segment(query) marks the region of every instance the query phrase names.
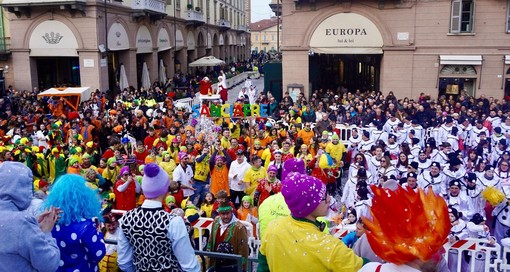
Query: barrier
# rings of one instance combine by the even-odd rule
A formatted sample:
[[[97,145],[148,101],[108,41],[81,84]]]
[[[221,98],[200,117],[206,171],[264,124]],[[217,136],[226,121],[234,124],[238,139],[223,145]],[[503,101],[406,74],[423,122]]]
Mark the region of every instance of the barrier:
[[[190,223],[193,228],[198,229],[199,237],[199,249],[203,249],[204,248],[203,241],[203,233],[204,229],[209,231],[209,235],[211,235],[212,231],[212,227],[214,219],[210,218],[202,217],[198,217],[200,218],[195,221]]]
[[[335,128],[337,130],[340,141],[346,145],[348,144],[349,140],[350,136],[351,137],[353,127],[354,128],[356,128],[356,126],[346,126],[342,124],[337,124]]]
[[[174,107],[177,108],[183,108],[187,111],[185,112],[191,112],[192,110],[193,99],[191,98],[181,98],[183,99],[179,99],[174,102]]]
[[[446,252],[445,256],[446,262],[450,265],[451,261],[456,267],[456,272],[464,271],[463,266],[467,265],[470,272],[487,271],[499,271],[498,267],[502,261],[500,258],[501,248],[500,244],[489,245],[487,239],[480,239],[469,238],[457,241],[453,243],[447,243],[443,246]],[[466,253],[472,257],[468,265],[465,261],[465,258]],[[450,257],[456,257],[456,260],[449,260]],[[482,264],[483,269],[479,268]]]

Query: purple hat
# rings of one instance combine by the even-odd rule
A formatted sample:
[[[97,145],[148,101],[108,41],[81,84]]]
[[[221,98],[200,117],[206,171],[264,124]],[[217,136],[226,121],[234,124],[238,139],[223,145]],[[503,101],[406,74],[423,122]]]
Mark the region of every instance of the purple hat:
[[[224,161],[224,156],[220,155],[216,155],[214,160],[215,162],[215,163],[219,161],[220,160]]]
[[[274,165],[270,165],[267,170],[267,172],[273,172],[277,173],[278,171],[277,167]]]
[[[182,151],[178,153],[178,156],[179,160],[183,160],[181,159],[189,154],[183,151]]]
[[[146,198],[155,198],[159,196],[167,193],[170,182],[169,176],[161,167],[154,163],[150,163],[145,166],[144,171],[144,175],[142,178],[142,182],[141,186],[144,194]]]
[[[285,180],[285,179],[290,173],[295,172],[299,173],[304,174],[306,173],[305,169],[305,165],[304,161],[299,159],[293,158],[286,160],[283,164],[282,171],[281,180]]]
[[[130,172],[129,166],[125,166],[123,167],[122,167],[119,174],[121,175],[119,176],[122,176],[127,173],[128,175]]]
[[[281,192],[292,215],[298,218],[303,218],[311,214],[315,210],[326,195],[326,187],[324,183],[318,179],[305,174],[295,173],[290,173],[284,181]]]

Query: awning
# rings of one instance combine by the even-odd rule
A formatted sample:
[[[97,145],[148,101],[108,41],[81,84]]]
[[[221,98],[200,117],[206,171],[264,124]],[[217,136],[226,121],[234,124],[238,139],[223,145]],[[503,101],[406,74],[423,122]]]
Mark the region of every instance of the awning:
[[[129,49],[129,39],[127,33],[127,32],[122,24],[118,23],[113,23],[108,32],[108,48],[110,51],[114,51],[125,50]]]
[[[136,53],[152,53],[153,49],[153,45],[151,36],[149,30],[146,26],[142,25],[138,30],[136,37],[136,46],[137,50]]]
[[[510,64],[510,55],[505,55],[505,64]]]
[[[168,32],[165,28],[161,28],[158,33],[157,43],[158,51],[159,52],[171,49],[170,40]]]
[[[181,31],[182,30],[177,30],[176,33],[176,38],[175,36],[176,42],[176,49],[174,50],[178,51],[181,50],[184,46],[184,40],[183,35]]]
[[[443,65],[482,65],[482,63],[483,59],[481,55],[440,55],[440,64]]]
[[[187,39],[187,50],[195,50],[195,42],[194,33],[192,32],[188,32]]]
[[[76,111],[81,101],[86,101],[90,99],[91,92],[90,87],[74,87],[70,88],[51,88],[42,92],[38,94],[38,97],[44,96],[49,97],[56,96],[60,97],[72,108]]]
[[[382,36],[376,25],[369,19],[361,15],[354,13],[339,13],[331,16],[322,21],[313,32],[310,41],[310,49],[314,52],[328,54],[382,54],[383,40]]]
[[[41,23],[34,29],[30,37],[29,44],[30,56],[78,56],[78,42],[72,30],[65,24],[57,20],[49,20]]]

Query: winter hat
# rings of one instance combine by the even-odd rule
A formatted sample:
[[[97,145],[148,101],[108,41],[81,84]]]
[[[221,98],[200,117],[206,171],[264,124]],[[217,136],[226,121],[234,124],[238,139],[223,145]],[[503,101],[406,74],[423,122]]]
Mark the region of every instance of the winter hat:
[[[185,152],[182,151],[178,153],[178,157],[180,161],[186,156],[189,155]]]
[[[247,196],[242,197],[242,202],[247,201],[253,206],[254,204],[253,205],[253,200],[249,195],[245,195]]]
[[[267,170],[267,172],[275,172],[275,174],[278,170],[276,166],[274,165],[270,165]]]
[[[142,183],[141,188],[142,186],[143,194],[148,198],[155,198],[159,196],[167,193],[170,182],[169,176],[161,167],[154,163],[150,163],[145,166],[144,171],[144,175],[142,179]]]
[[[470,221],[477,225],[479,225],[481,222],[486,221],[484,217],[479,213],[475,213]]]
[[[476,181],[477,177],[475,173],[468,173],[465,178],[469,181],[474,181],[472,182]]]
[[[69,161],[69,166],[73,166],[74,164],[79,162],[78,159],[74,158],[70,158]]]
[[[171,204],[169,203],[174,203],[174,205],[176,201],[174,196],[172,195],[168,195],[165,199],[166,206],[167,205]]]
[[[283,164],[282,171],[281,180],[285,180],[287,176],[291,173],[295,172],[297,173],[304,174],[306,173],[304,161],[299,159],[293,158],[286,160]]]
[[[339,140],[339,137],[335,132],[331,138],[333,140]]]
[[[449,187],[456,186],[460,188],[462,187],[462,182],[461,184],[460,180],[456,179],[455,180],[451,180],[449,183]]]
[[[107,165],[109,165],[116,162],[116,158],[114,157],[112,157],[107,160]]]
[[[363,135],[368,138],[370,137],[370,133],[369,132],[365,130],[364,132],[363,130]]]
[[[129,166],[125,166],[121,168],[119,175],[122,176],[125,174],[129,174],[130,172]]]
[[[461,165],[462,163],[462,162],[459,158],[455,157],[454,157],[450,159],[450,165],[454,166]]]
[[[287,205],[292,215],[298,218],[303,218],[311,214],[319,205],[326,195],[326,186],[318,179],[305,174],[295,173],[290,173],[285,179],[281,191]]]
[[[410,163],[410,166],[415,169],[418,169],[419,167],[419,163],[415,161],[414,161]]]

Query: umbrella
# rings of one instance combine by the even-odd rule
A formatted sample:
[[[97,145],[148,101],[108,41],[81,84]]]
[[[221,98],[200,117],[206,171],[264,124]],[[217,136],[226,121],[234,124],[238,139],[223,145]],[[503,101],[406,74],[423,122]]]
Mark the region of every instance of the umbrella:
[[[129,85],[125,69],[125,66],[122,64],[120,67],[119,82],[119,86],[121,90],[125,90],[124,89],[129,87]]]
[[[166,72],[166,68],[165,68],[163,60],[161,58],[160,62],[159,77],[159,81],[163,84],[165,84],[167,80]]]
[[[224,61],[213,56],[205,56],[207,57],[203,57],[189,64],[190,67],[194,67],[213,66],[224,65],[225,63]]]
[[[147,90],[149,89],[151,85],[150,80],[148,68],[146,62],[143,63],[142,74],[142,88],[143,86],[145,90]]]

